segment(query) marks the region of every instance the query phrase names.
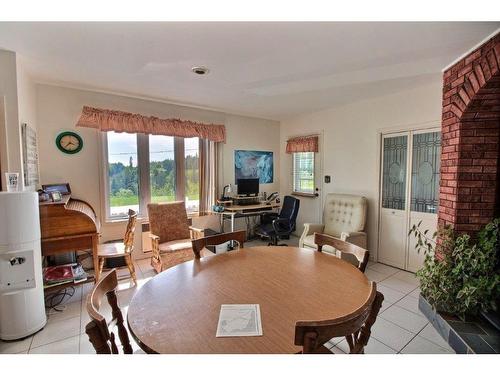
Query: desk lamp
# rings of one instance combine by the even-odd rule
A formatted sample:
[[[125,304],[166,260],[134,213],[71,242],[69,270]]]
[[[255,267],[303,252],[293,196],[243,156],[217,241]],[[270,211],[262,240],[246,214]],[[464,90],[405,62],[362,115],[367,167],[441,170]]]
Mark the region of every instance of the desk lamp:
[[[231,193],[231,184],[227,184],[229,185],[224,186],[223,191],[222,198],[221,196],[221,201],[225,201],[230,200],[230,197],[226,196],[227,193]],[[226,190],[227,188],[227,192]]]

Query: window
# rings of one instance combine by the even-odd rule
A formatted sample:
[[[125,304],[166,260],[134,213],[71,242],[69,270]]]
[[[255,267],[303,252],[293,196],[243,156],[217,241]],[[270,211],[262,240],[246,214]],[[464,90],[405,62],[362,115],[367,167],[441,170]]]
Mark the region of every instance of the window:
[[[146,216],[146,207],[149,202],[166,202],[178,200],[185,200],[188,213],[198,212],[199,206],[199,138],[181,138],[157,135],[132,134],[108,132],[105,137],[107,141],[107,187],[106,210],[108,219],[113,219],[125,217],[129,209],[133,209]]]
[[[293,193],[311,194],[315,193],[314,163],[314,152],[293,152]]]
[[[131,134],[110,132],[108,135],[108,173],[109,183],[109,207],[108,214],[110,217],[123,216],[127,214],[129,208],[136,210],[139,208],[139,178],[138,173],[137,140],[135,135]]]
[[[198,138],[184,138],[184,157],[185,179],[185,193],[186,207],[188,211],[199,211],[199,191],[200,187],[199,178],[199,142]]]
[[[174,143],[174,137],[158,135],[149,135],[149,176],[151,196],[151,202],[157,203],[162,202],[176,201],[176,169]]]

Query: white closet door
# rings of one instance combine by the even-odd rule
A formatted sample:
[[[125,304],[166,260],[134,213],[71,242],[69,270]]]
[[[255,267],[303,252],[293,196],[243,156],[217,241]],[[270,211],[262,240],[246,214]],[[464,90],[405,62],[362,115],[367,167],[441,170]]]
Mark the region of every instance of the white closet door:
[[[382,168],[381,191],[380,226],[378,260],[383,263],[400,268],[404,268],[406,263],[407,213],[407,187],[408,152],[409,134],[394,135],[384,136],[382,140]]]
[[[410,200],[410,205],[409,222],[410,228],[421,221],[421,230],[427,230],[430,237],[437,227],[437,218],[439,191],[441,136],[441,132],[427,132],[429,131],[412,134],[412,149]],[[422,267],[425,255],[423,251],[418,252],[415,248],[416,240],[412,235],[408,240],[407,270],[415,272]]]

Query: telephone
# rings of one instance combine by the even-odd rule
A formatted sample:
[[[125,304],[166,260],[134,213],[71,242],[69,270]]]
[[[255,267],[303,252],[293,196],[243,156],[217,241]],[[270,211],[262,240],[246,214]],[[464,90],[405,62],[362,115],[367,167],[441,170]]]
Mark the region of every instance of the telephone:
[[[274,192],[266,199],[267,203],[271,203],[274,200],[278,198],[279,194],[278,192]]]

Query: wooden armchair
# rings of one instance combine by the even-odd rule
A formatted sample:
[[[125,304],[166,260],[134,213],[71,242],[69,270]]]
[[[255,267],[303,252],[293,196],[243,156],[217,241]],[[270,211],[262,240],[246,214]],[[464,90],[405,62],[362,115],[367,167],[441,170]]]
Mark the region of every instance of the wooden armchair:
[[[238,231],[199,238],[192,241],[192,248],[195,258],[200,259],[202,254],[205,255],[215,255],[207,249],[206,251],[206,246],[212,246],[219,245],[225,242],[230,241],[234,241],[238,242],[240,248],[244,248],[244,243],[246,239],[246,231],[242,230],[243,231]]]
[[[115,290],[118,284],[117,274],[115,269],[114,269],[98,280],[91,293],[87,297],[86,308],[91,320],[86,326],[85,330],[97,354],[119,354],[115,340],[115,336],[112,330],[116,325],[119,338],[124,354],[132,354],[133,352],[129,339],[127,331],[123,323],[124,321],[122,313],[118,305]],[[105,295],[112,310],[112,320],[108,326],[105,319],[99,312],[100,306]]]
[[[321,252],[324,245],[327,245],[332,247],[341,253],[340,258],[345,260],[357,266],[360,271],[364,273],[368,262],[369,256],[369,251],[351,243],[343,241],[337,238],[333,237],[329,235],[318,233],[314,233],[314,243],[316,244],[318,252]]]
[[[346,316],[331,320],[323,321],[301,321],[296,323],[295,330],[295,344],[304,347],[300,353],[305,354],[334,354],[324,346],[326,342],[335,337],[340,337],[345,336],[347,342],[350,350],[349,354],[363,354],[371,334],[371,328],[375,322],[384,298],[383,294],[376,291],[376,283],[372,282],[371,294],[363,306],[356,311]]]
[[[180,263],[194,259],[192,248],[191,240],[196,238],[203,237],[203,230],[194,228],[189,226],[187,214],[184,202],[161,203],[152,203],[147,205],[150,226],[152,251],[151,265],[157,273],[161,272],[166,269]]]

